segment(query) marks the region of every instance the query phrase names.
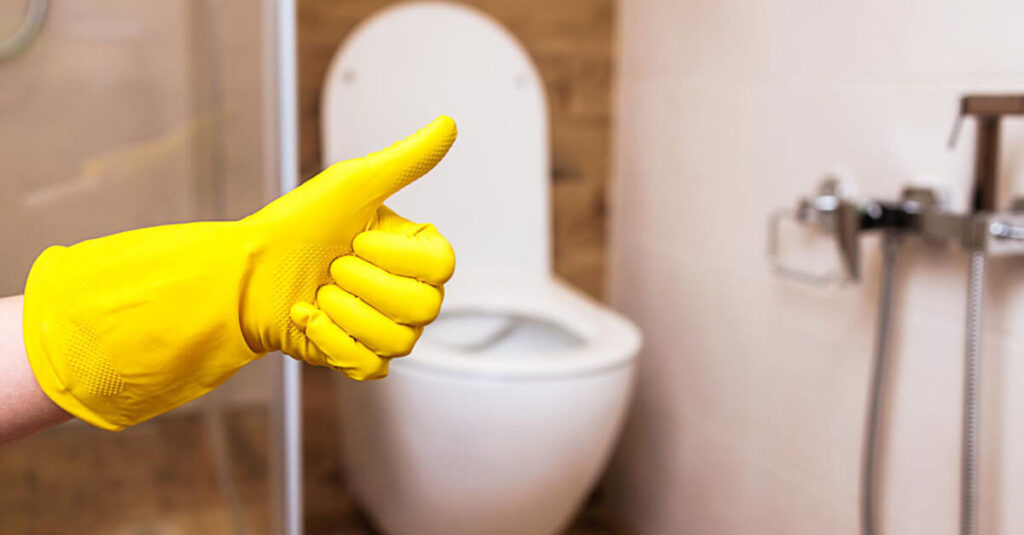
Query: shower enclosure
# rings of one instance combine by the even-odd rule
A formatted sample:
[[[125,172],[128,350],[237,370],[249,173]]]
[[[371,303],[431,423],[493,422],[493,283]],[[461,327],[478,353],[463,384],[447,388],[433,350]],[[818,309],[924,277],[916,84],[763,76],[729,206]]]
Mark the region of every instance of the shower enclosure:
[[[20,293],[33,259],[49,244],[66,244],[131,228],[187,221],[239,218],[295,184],[297,171],[295,111],[294,4],[286,1],[177,0],[164,2],[6,0],[0,3],[0,220],[0,296]],[[241,371],[220,390],[158,418],[115,435],[75,421],[0,449],[0,531],[23,533],[47,532],[102,533],[123,531],[249,533],[300,532],[298,366],[290,359],[273,354]]]

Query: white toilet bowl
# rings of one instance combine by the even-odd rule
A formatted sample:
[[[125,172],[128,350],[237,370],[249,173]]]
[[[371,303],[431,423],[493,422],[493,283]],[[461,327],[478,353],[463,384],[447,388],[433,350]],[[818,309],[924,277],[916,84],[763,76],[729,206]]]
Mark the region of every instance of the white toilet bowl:
[[[632,358],[639,342],[633,326],[556,281],[545,283],[489,285],[446,304],[444,312],[410,357],[394,363],[386,381],[359,384],[339,379],[344,466],[355,499],[366,508],[384,532],[396,534],[551,534],[564,527],[594,484],[608,458],[624,418],[632,382]]]
[[[350,492],[378,526],[388,534],[546,534],[563,528],[591,489],[610,454],[630,399],[634,359],[640,345],[639,331],[627,320],[555,279],[551,273],[547,120],[543,89],[531,62],[514,38],[493,21],[471,9],[448,3],[413,3],[387,9],[363,23],[337,53],[325,84],[323,100],[324,164],[369,152],[388,139],[445,112],[457,121],[461,136],[437,170],[394,197],[388,204],[409,218],[433,222],[452,241],[459,263],[439,319],[427,328],[412,355],[393,361],[387,380],[361,384],[338,377],[344,467]]]

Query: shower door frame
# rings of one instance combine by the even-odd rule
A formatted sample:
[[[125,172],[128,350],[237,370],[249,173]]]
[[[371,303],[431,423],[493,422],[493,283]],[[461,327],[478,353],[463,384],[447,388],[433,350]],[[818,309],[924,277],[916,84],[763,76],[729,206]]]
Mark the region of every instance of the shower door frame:
[[[294,0],[262,0],[264,31],[273,38],[264,40],[263,54],[265,64],[272,67],[265,70],[264,83],[266,88],[264,105],[274,123],[268,130],[267,147],[277,147],[277,153],[267,150],[267,169],[278,168],[278,194],[284,194],[299,185],[297,97],[296,9]],[[269,475],[271,532],[287,535],[303,535],[302,476],[302,370],[300,361],[278,354],[275,366],[280,373],[272,374],[273,387],[271,409]]]

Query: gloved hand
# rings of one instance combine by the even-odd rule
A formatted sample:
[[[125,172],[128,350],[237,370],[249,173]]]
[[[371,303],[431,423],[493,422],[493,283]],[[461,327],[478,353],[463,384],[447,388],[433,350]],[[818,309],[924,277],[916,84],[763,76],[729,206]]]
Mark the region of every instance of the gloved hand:
[[[334,165],[251,216],[238,221],[192,223],[145,228],[45,250],[34,263],[26,284],[23,318],[24,341],[32,368],[45,394],[68,412],[94,425],[115,431],[147,419],[208,393],[248,363],[275,349],[312,364],[333,367],[358,380],[385,377],[389,358],[408,354],[424,326],[437,316],[443,297],[443,286],[454,270],[454,255],[448,242],[431,226],[411,223],[382,206],[383,200],[435,167],[457,137],[454,121],[443,115],[419,132],[385,150]]]

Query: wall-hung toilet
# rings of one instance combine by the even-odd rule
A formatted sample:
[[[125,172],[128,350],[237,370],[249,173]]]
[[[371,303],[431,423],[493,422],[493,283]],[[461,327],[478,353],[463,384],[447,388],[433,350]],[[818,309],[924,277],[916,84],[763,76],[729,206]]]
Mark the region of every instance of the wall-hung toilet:
[[[407,218],[435,223],[454,245],[458,262],[440,318],[427,329],[412,355],[393,361],[387,380],[366,383],[338,380],[343,463],[350,492],[377,525],[388,534],[545,534],[563,529],[595,483],[614,446],[630,398],[634,358],[641,342],[637,329],[625,319],[554,278],[551,271],[548,128],[543,86],[525,51],[505,29],[475,10],[447,3],[411,3],[387,9],[363,23],[341,47],[329,71],[323,94],[323,155],[325,164],[374,151],[392,138],[443,113],[457,121],[460,137],[440,167],[387,202]]]

